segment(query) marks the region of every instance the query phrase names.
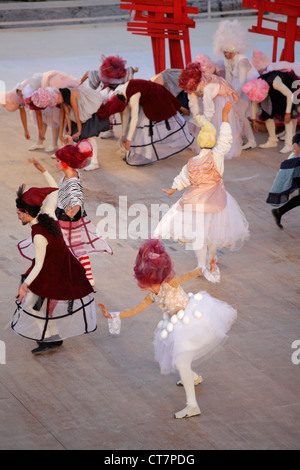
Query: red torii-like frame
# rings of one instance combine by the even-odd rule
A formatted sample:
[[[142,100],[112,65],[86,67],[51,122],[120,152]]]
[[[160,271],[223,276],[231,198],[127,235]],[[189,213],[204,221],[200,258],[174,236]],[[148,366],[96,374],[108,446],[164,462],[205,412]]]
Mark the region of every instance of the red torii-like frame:
[[[192,27],[195,28],[195,22],[188,18],[188,14],[197,14],[199,10],[194,7],[187,7],[187,0],[135,0],[133,1],[121,0],[120,7],[122,9],[130,10],[130,16],[132,11],[135,11],[133,22],[127,22],[127,30],[132,32],[133,34],[151,36],[155,72],[156,74],[162,71],[166,68],[166,55],[165,39],[169,40],[170,68],[185,68],[180,41],[183,41],[186,66],[191,60],[191,54],[188,28]]]
[[[294,54],[295,42],[300,40],[300,28],[297,24],[297,20],[300,15],[300,0],[243,0],[242,6],[248,8],[258,10],[257,26],[253,26],[249,31],[250,32],[272,36],[274,37],[272,62],[277,62],[277,52],[278,38],[283,38],[285,41],[283,49],[279,60],[282,61],[295,62]],[[287,16],[287,22],[266,18],[262,15],[267,12],[279,14]],[[263,27],[262,24],[263,20],[268,21],[273,23],[277,23],[277,30]]]

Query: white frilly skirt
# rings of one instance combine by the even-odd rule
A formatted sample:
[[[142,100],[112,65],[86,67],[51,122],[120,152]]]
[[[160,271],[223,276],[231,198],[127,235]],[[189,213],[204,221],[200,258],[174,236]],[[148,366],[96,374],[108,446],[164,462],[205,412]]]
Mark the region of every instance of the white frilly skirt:
[[[211,213],[195,212],[186,210],[182,211],[180,205],[179,199],[162,218],[153,233],[153,238],[172,239],[186,243],[198,244],[199,250],[203,245],[207,245],[217,248],[227,248],[231,251],[241,248],[250,235],[248,222],[242,210],[234,198],[226,191],[227,199],[227,203],[225,208],[219,212]]]
[[[194,295],[189,294],[190,299],[185,310],[180,310],[175,314],[170,317],[164,314],[168,319],[162,320],[158,325],[155,334],[154,340],[155,358],[159,363],[162,374],[168,374],[176,371],[176,365],[178,361],[190,364],[195,360],[207,358],[220,347],[228,337],[227,334],[237,317],[237,311],[226,303],[212,297],[206,291],[201,291]]]

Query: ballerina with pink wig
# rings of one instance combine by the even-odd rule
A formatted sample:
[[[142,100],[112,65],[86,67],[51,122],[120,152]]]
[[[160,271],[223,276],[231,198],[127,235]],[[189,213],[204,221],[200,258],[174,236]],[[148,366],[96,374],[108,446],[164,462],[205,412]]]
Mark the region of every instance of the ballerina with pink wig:
[[[120,322],[122,318],[129,318],[138,314],[155,302],[163,311],[163,318],[158,324],[154,336],[154,342],[155,358],[159,365],[162,374],[169,374],[178,371],[181,380],[176,384],[184,387],[186,399],[186,406],[181,410],[175,413],[174,418],[180,419],[199,416],[201,412],[196,399],[195,386],[202,382],[202,377],[191,369],[192,362],[207,357],[219,347],[226,339],[229,331],[237,316],[236,310],[226,303],[212,297],[205,291],[201,291],[195,294],[185,292],[181,286],[183,282],[194,279],[202,275],[202,270],[198,269],[185,274],[175,276],[171,259],[160,241],[151,239],[145,241],[138,251],[134,268],[134,275],[140,288],[149,292],[142,302],[135,307],[118,312],[109,313],[105,305],[101,303],[98,304],[104,316],[108,318],[110,329],[112,324],[114,328],[109,331],[114,334],[120,332]]]

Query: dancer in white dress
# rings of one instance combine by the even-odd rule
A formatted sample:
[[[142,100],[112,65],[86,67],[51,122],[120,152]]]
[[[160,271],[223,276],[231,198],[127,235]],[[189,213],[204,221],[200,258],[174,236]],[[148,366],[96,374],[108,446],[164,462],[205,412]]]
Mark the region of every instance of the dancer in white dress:
[[[243,91],[243,85],[249,81],[258,77],[258,72],[253,65],[249,58],[244,54],[248,48],[248,42],[246,32],[238,20],[229,21],[228,19],[220,22],[218,29],[215,34],[214,39],[214,55],[218,58],[222,52],[225,58],[225,78],[229,84],[233,87],[240,97],[238,104],[238,113],[243,125],[243,134],[247,140],[242,149],[256,148],[257,144],[248,118],[251,118],[251,103],[247,96]]]
[[[172,189],[163,190],[169,196],[183,189],[188,188],[180,199],[170,209],[163,217],[154,231],[153,238],[172,239],[184,242],[187,248],[192,247],[197,257],[199,267],[207,265],[213,260],[218,248],[225,248],[231,250],[239,249],[249,236],[248,223],[240,207],[234,198],[225,190],[222,178],[224,170],[224,156],[230,148],[232,140],[231,128],[228,122],[228,114],[231,109],[231,103],[227,102],[223,109],[223,119],[217,143],[215,137],[215,131],[211,123],[206,122],[199,133],[198,142],[202,149],[198,155],[190,159],[188,164],[184,166],[180,174],[173,181]],[[214,283],[219,281],[219,272],[217,267],[215,277],[205,276]]]
[[[177,419],[200,415],[200,409],[197,403],[194,386],[202,382],[202,377],[192,370],[191,365],[194,360],[206,357],[217,349],[227,339],[227,334],[236,318],[237,314],[236,310],[224,302],[214,298],[204,291],[199,292],[195,295],[186,293],[179,284],[202,275],[201,268],[180,276],[174,276],[171,259],[159,240],[147,240],[141,247],[136,259],[134,270],[139,287],[150,292],[139,305],[133,308],[110,314],[104,304],[98,304],[106,318],[116,317],[120,319],[131,317],[141,312],[155,302],[163,311],[163,320],[158,323],[154,338],[155,359],[158,361],[162,375],[178,371],[181,379],[178,385],[183,385],[186,395],[186,407],[174,415]]]

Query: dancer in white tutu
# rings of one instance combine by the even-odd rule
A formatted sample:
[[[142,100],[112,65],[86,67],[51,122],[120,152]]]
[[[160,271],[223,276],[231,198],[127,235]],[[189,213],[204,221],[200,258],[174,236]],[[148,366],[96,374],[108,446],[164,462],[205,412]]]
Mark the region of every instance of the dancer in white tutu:
[[[192,370],[191,365],[194,360],[206,357],[214,351],[223,343],[237,315],[237,311],[224,302],[211,297],[206,291],[199,292],[195,295],[186,293],[181,286],[182,282],[201,276],[202,272],[200,269],[178,276],[174,276],[171,258],[168,254],[159,240],[147,240],[141,247],[138,253],[135,264],[134,271],[139,287],[150,292],[139,305],[133,308],[110,314],[104,304],[99,303],[103,315],[108,318],[116,317],[120,319],[134,316],[155,302],[163,311],[163,320],[158,323],[154,338],[155,359],[158,361],[162,375],[178,371],[181,379],[177,384],[184,386],[186,397],[186,407],[175,414],[175,418],[183,418],[200,415],[200,409],[197,403],[194,386],[202,382],[202,377]]]
[[[249,236],[248,223],[240,207],[236,201],[225,189],[222,177],[224,170],[224,157],[230,148],[232,140],[231,129],[228,120],[228,115],[231,109],[231,103],[227,102],[223,109],[223,120],[218,139],[216,144],[216,131],[210,122],[204,123],[198,137],[198,143],[202,150],[198,155],[190,159],[179,175],[175,178],[171,189],[163,190],[169,196],[182,189],[188,188],[182,197],[171,207],[158,224],[153,234],[153,238],[172,239],[186,243],[186,247],[192,247],[198,259],[198,267],[207,266],[214,258],[218,248],[225,248],[232,250],[240,248]],[[205,277],[213,282],[219,282],[220,277],[217,265],[212,277],[208,271],[204,272]]]
[[[222,20],[214,36],[214,55],[218,58],[223,52],[225,59],[225,78],[229,84],[233,87],[240,97],[238,104],[238,109],[239,117],[243,125],[243,134],[247,140],[242,149],[256,148],[256,141],[248,118],[251,118],[251,104],[247,96],[243,91],[243,85],[249,81],[258,77],[258,72],[255,68],[250,60],[245,54],[249,46],[247,36],[247,32],[238,20],[228,21],[230,20]]]

